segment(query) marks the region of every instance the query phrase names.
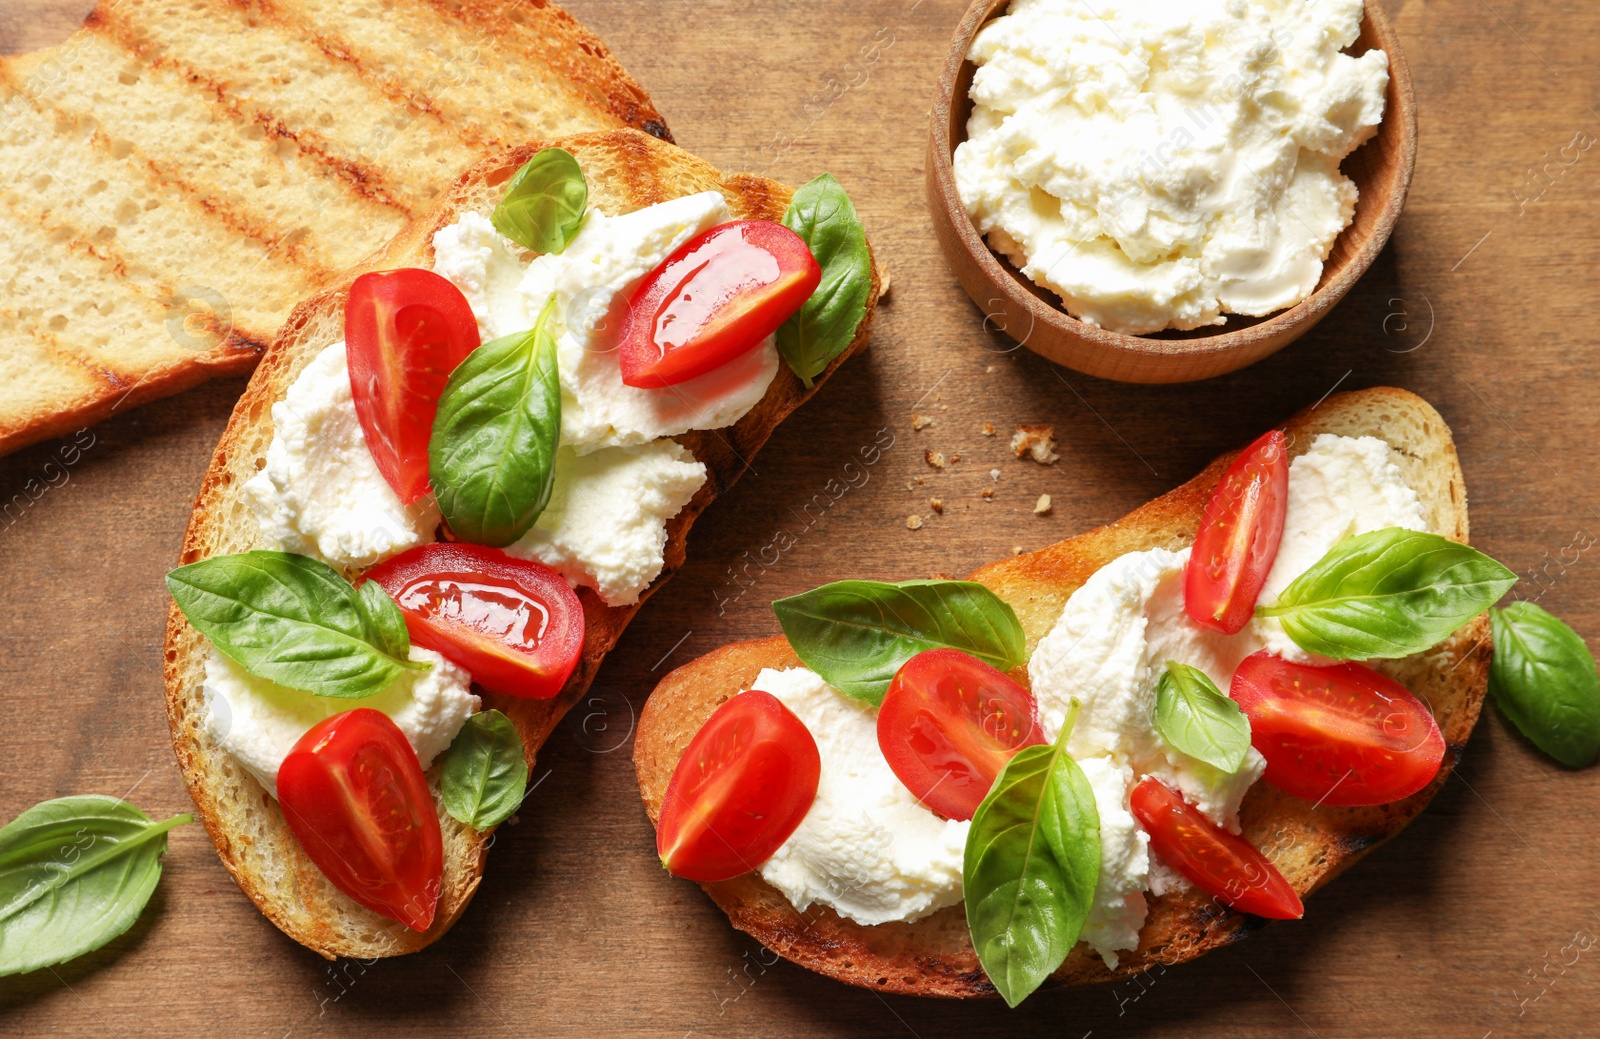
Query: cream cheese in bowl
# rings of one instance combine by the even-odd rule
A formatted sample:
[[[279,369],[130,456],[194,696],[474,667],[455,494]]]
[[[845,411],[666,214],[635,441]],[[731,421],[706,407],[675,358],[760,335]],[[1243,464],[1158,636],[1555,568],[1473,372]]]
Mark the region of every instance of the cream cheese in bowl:
[[[990,22],[975,38],[969,57],[976,66],[967,136],[954,153],[955,186],[976,227],[1023,275],[1060,296],[1068,312],[1089,323],[1129,335],[1218,325],[1230,314],[1261,316],[1292,306],[1313,293],[1334,240],[1352,221],[1358,190],[1338,164],[1374,134],[1383,115],[1389,60],[1381,49],[1354,56],[1342,52],[1357,39],[1363,11],[1361,0],[1323,0],[1315,4],[1275,0],[1117,0],[1088,7],[1075,0],[1014,0],[1007,14]]]

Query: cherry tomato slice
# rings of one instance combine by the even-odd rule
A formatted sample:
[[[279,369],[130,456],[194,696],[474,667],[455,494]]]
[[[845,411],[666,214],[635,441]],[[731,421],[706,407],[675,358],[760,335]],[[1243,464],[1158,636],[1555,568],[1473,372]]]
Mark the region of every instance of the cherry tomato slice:
[[[929,809],[949,819],[970,820],[1005,764],[1020,748],[1045,742],[1038,726],[1036,702],[1028,691],[1004,673],[954,648],[920,652],[900,668],[888,687],[878,715],[877,732],[880,749],[897,777]]]
[[[467,669],[476,682],[497,693],[541,700],[559,694],[578,662],[585,639],[585,618],[579,597],[557,572],[541,563],[513,558],[499,549],[473,545],[440,543],[417,546],[367,571],[364,578],[378,582],[401,607],[413,642],[438,652]]]
[[[355,407],[370,451],[382,475],[406,505],[418,500],[429,491],[428,444],[442,391],[452,370],[481,343],[477,323],[468,301],[452,283],[429,270],[412,268],[364,274],[351,285],[345,312],[346,348]]]
[[[814,802],[820,775],[820,758],[814,739],[803,723],[773,695],[758,690],[740,693],[717,709],[688,745],[669,782],[659,819],[657,846],[663,864],[673,875],[704,883],[727,880],[753,870],[767,860],[797,828]]]
[[[703,375],[741,356],[777,330],[814,292],[821,279],[821,270],[802,238],[783,225],[762,220],[739,220],[714,227],[684,244],[642,280],[628,299],[619,337],[619,358],[624,384],[639,388],[662,388]]]
[[[1185,607],[1189,616],[1197,625],[1227,634],[1237,633],[1249,622],[1280,545],[1287,505],[1289,463],[1285,435],[1274,429],[1246,448],[1225,472],[1206,507],[1185,572]]]
[[[1151,851],[1195,885],[1235,909],[1270,919],[1299,919],[1305,914],[1302,901],[1282,873],[1248,841],[1219,827],[1169,787],[1154,777],[1147,777],[1130,793],[1131,812],[1149,836]]]
[[[369,708],[359,708],[324,719],[306,733],[280,765],[277,794],[288,825],[311,860],[333,884],[363,906],[418,931],[426,931],[433,922],[442,881],[443,858],[441,834],[432,796],[416,755],[407,738],[387,715]]]
[[[1355,662],[1322,668],[1289,662],[1262,650],[1245,659],[1235,672],[1229,693],[1249,718],[1253,745],[1266,759],[1265,779],[1287,793],[1314,802],[1333,805],[1378,805],[1400,800],[1425,787],[1439,772],[1445,747],[1443,737],[1429,708],[1398,683]]]

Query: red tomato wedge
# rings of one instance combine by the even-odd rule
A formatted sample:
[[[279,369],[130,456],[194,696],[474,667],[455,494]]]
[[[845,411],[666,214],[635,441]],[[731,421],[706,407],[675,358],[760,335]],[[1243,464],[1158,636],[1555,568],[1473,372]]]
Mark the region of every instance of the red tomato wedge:
[[[967,654],[953,649],[934,649],[917,654],[899,669],[888,688],[878,714],[877,733],[880,749],[895,775],[925,806],[947,819],[970,820],[1007,762],[1020,748],[1045,742],[1038,727],[1036,702],[1028,691],[1004,673]]]
[[[558,573],[542,563],[517,559],[498,549],[475,545],[438,543],[415,547],[373,568],[363,575],[383,587],[401,608],[413,643],[437,651],[469,671],[474,681],[499,694],[538,699],[552,698],[561,691],[581,655],[585,634],[585,618],[579,597]]]
[[[619,358],[624,384],[639,388],[663,388],[703,375],[743,355],[775,331],[810,297],[820,283],[821,271],[803,239],[782,224],[758,220],[740,220],[716,226],[684,244],[641,281],[628,299],[619,337]]]
[[[1285,792],[1313,802],[1332,805],[1378,805],[1400,800],[1425,787],[1439,772],[1445,747],[1443,736],[1429,708],[1398,683],[1362,665],[1351,663],[1322,667],[1291,663],[1262,650],[1243,660],[1234,674],[1229,694],[1249,718],[1253,745],[1266,758],[1265,780]]]
[[[363,906],[418,931],[426,931],[433,922],[442,881],[443,858],[441,834],[432,796],[416,755],[407,738],[387,715],[369,708],[359,708],[324,719],[302,737],[282,763],[278,777],[278,797],[288,825],[311,860],[333,884]]]
[[[814,739],[803,723],[773,695],[758,690],[740,693],[717,709],[688,745],[669,782],[659,818],[657,848],[664,866],[674,875],[703,883],[727,880],[753,870],[767,860],[801,823],[815,798],[820,775],[820,758]]]
[[[346,345],[355,407],[370,451],[382,475],[406,505],[418,500],[429,491],[428,444],[442,391],[451,372],[480,342],[478,326],[468,301],[453,284],[431,271],[412,268],[363,274],[351,286],[345,312]]]
[[[1287,505],[1289,462],[1284,433],[1272,430],[1245,449],[1224,474],[1206,507],[1185,573],[1185,608],[1189,616],[1197,625],[1227,634],[1237,633],[1249,622],[1280,546]]]
[[[1149,836],[1151,851],[1195,885],[1235,909],[1270,919],[1298,919],[1304,916],[1303,903],[1292,886],[1276,867],[1248,841],[1218,826],[1169,787],[1154,777],[1147,777],[1130,793],[1131,812]]]

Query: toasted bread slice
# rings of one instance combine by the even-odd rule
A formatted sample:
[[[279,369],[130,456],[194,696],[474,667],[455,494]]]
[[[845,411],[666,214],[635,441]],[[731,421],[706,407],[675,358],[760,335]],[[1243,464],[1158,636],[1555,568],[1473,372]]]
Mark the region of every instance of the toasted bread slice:
[[[1267,853],[1302,896],[1318,888],[1415,817],[1443,783],[1479,715],[1488,676],[1487,620],[1479,617],[1429,653],[1379,666],[1432,706],[1448,744],[1443,771],[1429,787],[1404,801],[1380,807],[1317,807],[1258,782],[1247,795],[1240,813],[1244,836]],[[971,945],[962,905],[952,906],[916,922],[863,927],[819,906],[800,913],[755,873],[704,887],[737,927],[792,961],[845,982],[885,991],[943,997],[995,997]],[[1230,453],[1178,488],[1106,527],[980,569],[973,575],[1013,606],[1025,631],[1029,653],[1052,628],[1070,595],[1096,570],[1126,552],[1160,547],[1178,549],[1191,543],[1212,490],[1233,457]],[[1336,395],[1285,423],[1292,453],[1299,454],[1315,434],[1374,435],[1390,442],[1406,481],[1419,493],[1431,530],[1465,543],[1468,531],[1465,487],[1451,436],[1443,419],[1423,400],[1403,390],[1382,388]],[[750,686],[762,669],[802,665],[781,636],[727,646],[679,668],[661,682],[647,702],[638,726],[635,761],[647,813],[655,824],[670,777],[688,743],[717,706]],[[1187,960],[1247,936],[1265,923],[1259,918],[1217,908],[1210,898],[1193,891],[1153,898],[1137,951],[1123,954],[1113,971],[1080,942],[1048,985],[1100,982]],[[1025,667],[1011,674],[1026,684]]]
[[[262,465],[273,434],[271,407],[319,350],[343,338],[343,306],[349,284],[365,271],[432,264],[432,235],[467,211],[492,212],[512,174],[541,147],[560,146],[574,152],[588,177],[591,205],[614,215],[696,192],[719,190],[735,217],[781,220],[793,192],[780,183],[751,175],[726,175],[674,146],[638,131],[617,130],[526,145],[473,166],[428,211],[369,262],[340,276],[330,288],[301,304],[273,342],[232,417],[203,482],[183,547],[182,562],[258,548],[260,532],[239,491]],[[436,922],[421,935],[359,906],[329,883],[299,848],[273,799],[205,732],[202,687],[208,645],[173,606],[167,627],[165,669],[169,722],[181,770],[225,866],[267,916],[294,939],[327,956],[374,957],[416,951],[439,937],[463,911],[480,881],[490,836],[455,821],[439,806],[446,861]],[[784,365],[761,401],[738,424],[723,430],[691,432],[675,439],[708,467],[708,480],[692,500],[668,525],[666,568],[651,591],[683,563],[687,533],[702,509],[734,483],[780,421],[813,393]],[[546,701],[484,695],[484,708],[499,708],[511,717],[524,741],[529,763],[558,721],[582,697],[603,659],[639,606],[607,607],[591,589],[579,589],[588,628],[580,662],[560,696]],[[816,381],[817,386],[867,342],[877,291],[849,347]],[[437,767],[429,777],[437,795]]]
[[[554,4],[451,0],[396,0],[361,5],[342,0],[102,0],[79,32],[55,49],[0,60],[0,270],[0,454],[101,420],[116,410],[174,393],[218,375],[249,372],[294,305],[393,238],[473,161],[531,139],[631,126],[671,140],[660,113],[599,40]]]

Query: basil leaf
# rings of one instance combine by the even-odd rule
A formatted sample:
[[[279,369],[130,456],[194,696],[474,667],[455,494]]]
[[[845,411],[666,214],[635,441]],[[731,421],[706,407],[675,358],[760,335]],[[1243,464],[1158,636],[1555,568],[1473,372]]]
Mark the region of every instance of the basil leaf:
[[[409,661],[409,634],[404,617],[397,604],[382,587],[373,581],[367,581],[357,588],[357,605],[376,637],[379,648],[389,656]]]
[[[557,301],[553,293],[531,331],[494,340],[475,349],[452,373],[441,396],[429,447],[431,480],[441,512],[455,534],[472,543],[500,547],[514,543],[533,526],[550,500],[561,424],[561,399],[556,340],[547,328]]]
[[[513,177],[501,202],[491,216],[491,223],[500,234],[521,246],[538,253],[561,253],[580,230],[587,209],[588,191],[585,177],[575,157],[565,149],[551,148],[538,152]]]
[[[1100,821],[1093,791],[1080,766],[1064,750],[1079,706],[1075,700],[1055,744],[1026,747],[1012,757],[973,816],[964,851],[963,878],[967,924],[982,967],[1008,1005],[1015,1007],[1061,965],[1076,942],[1092,907],[1101,861]]]
[[[1239,770],[1251,745],[1249,721],[1237,704],[1217,687],[1206,674],[1196,668],[1170,660],[1157,682],[1155,726],[1164,741],[1183,753],[1231,775]]]
[[[1349,538],[1341,542],[1286,588],[1274,606],[1258,608],[1258,616],[1277,617],[1292,640],[1308,652],[1337,660],[1403,657],[1430,649],[1494,603],[1517,582],[1515,573],[1469,546],[1429,533],[1391,527]]]
[[[487,830],[505,820],[517,809],[523,798],[529,773],[522,740],[510,719],[499,710],[490,710],[471,716],[442,757],[441,796],[446,809],[452,817],[479,830]]]
[[[168,590],[191,624],[221,651],[253,674],[283,686],[329,697],[362,698],[381,692],[404,670],[427,670],[428,663],[409,660],[409,640],[398,607],[371,581],[359,591],[329,566],[309,557],[284,552],[254,551],[210,558],[178,568],[167,575]]]
[[[1532,602],[1520,601],[1490,611],[1493,647],[1489,689],[1500,709],[1528,739],[1550,756],[1569,767],[1580,768],[1593,763],[1600,754],[1600,680],[1592,654],[1580,636],[1560,620]]]
[[[872,260],[862,224],[848,195],[831,174],[823,174],[796,191],[783,221],[804,240],[821,269],[821,281],[811,297],[777,331],[777,344],[781,354],[807,388],[851,343],[864,316],[872,286]]]
[[[834,583],[771,603],[786,637],[805,665],[843,693],[879,705],[893,676],[905,662],[918,653],[935,648],[956,648],[1005,671],[1025,662],[1025,637],[1013,609],[981,583],[944,580],[917,580],[898,584],[852,580]]]
[[[144,909],[161,876],[167,831],[193,820],[187,813],[156,823],[133,805],[100,794],[59,798],[34,806],[0,829],[0,975],[16,974],[58,964],[99,948],[131,927]]]

